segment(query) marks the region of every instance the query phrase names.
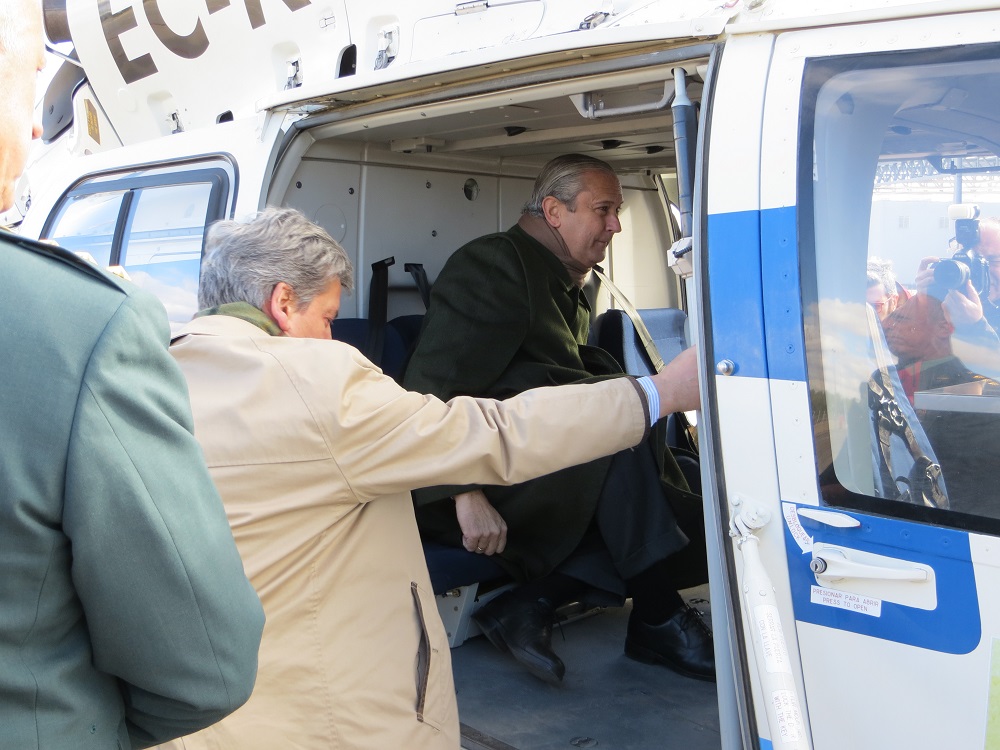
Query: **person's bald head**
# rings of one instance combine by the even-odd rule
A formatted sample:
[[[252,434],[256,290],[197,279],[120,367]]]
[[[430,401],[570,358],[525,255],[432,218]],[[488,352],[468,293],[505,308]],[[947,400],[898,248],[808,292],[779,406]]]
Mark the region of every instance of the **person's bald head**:
[[[24,168],[31,139],[40,135],[40,129],[33,121],[34,98],[37,74],[45,63],[41,5],[40,0],[4,0],[0,5],[0,212],[11,208],[14,202],[14,184]]]

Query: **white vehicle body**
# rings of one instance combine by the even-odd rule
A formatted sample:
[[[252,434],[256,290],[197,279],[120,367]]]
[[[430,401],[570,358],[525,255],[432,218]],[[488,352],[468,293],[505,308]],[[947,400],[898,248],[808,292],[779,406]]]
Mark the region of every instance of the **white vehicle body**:
[[[50,35],[71,39],[86,78],[63,96],[72,120],[39,149],[20,190],[21,232],[90,252],[103,264],[119,264],[162,297],[175,326],[194,313],[204,226],[218,217],[244,217],[271,203],[299,208],[343,243],[359,272],[358,288],[341,315],[366,317],[368,265],[391,255],[389,317],[423,311],[402,262],[422,263],[432,281],[451,252],[470,239],[514,224],[540,165],[557,154],[578,151],[608,159],[622,175],[624,231],[611,243],[609,274],[639,308],[685,307],[702,357],[703,405],[699,428],[719,675],[720,733],[723,747],[769,749],[1000,748],[1000,493],[991,452],[1000,393],[921,389],[905,398],[941,460],[951,500],[937,508],[901,502],[880,472],[868,378],[893,371],[878,325],[865,303],[865,264],[872,255],[892,259],[901,282],[911,287],[920,257],[949,254],[948,203],[977,202],[985,215],[1000,214],[993,174],[1000,169],[1000,3],[975,0],[710,1],[704,0],[517,0],[468,3],[336,0],[68,0],[47,10]],[[701,110],[687,174],[672,133],[680,81]],[[963,352],[964,363],[997,380],[992,352]],[[669,249],[690,230],[694,251],[679,260]]]

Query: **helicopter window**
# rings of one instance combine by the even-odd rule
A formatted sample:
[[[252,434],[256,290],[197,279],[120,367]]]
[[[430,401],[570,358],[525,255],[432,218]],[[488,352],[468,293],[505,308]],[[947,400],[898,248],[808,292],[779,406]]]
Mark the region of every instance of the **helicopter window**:
[[[119,261],[136,284],[155,294],[165,304],[172,329],[190,320],[197,308],[197,295],[201,254],[207,211],[212,188],[211,183],[192,183],[144,188],[136,191],[132,201],[133,209],[121,250]]]
[[[64,204],[55,222],[55,229],[48,237],[61,246],[72,251],[89,253],[100,266],[105,267],[112,263],[113,243],[125,190],[95,193],[73,197]]]
[[[1000,104],[992,93],[1000,86],[1000,48],[996,44],[807,62],[800,160],[801,241],[804,314],[820,488],[824,502],[963,527],[1000,530],[1000,485],[992,474],[1000,458],[1000,186]]]
[[[235,179],[234,165],[220,158],[204,162],[169,163],[119,174],[99,174],[86,177],[70,190],[46,223],[40,235],[74,251],[87,251],[100,266],[122,265],[134,283],[156,295],[166,307],[171,329],[176,330],[191,319],[197,308],[197,293],[205,231],[209,224],[227,215],[235,197],[230,189]]]

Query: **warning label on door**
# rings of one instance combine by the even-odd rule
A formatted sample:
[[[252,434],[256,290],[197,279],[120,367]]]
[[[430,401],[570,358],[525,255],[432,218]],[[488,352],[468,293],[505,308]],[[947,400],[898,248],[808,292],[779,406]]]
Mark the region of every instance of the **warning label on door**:
[[[841,591],[823,588],[815,585],[811,587],[811,602],[820,605],[834,607],[877,617],[881,617],[882,600]]]

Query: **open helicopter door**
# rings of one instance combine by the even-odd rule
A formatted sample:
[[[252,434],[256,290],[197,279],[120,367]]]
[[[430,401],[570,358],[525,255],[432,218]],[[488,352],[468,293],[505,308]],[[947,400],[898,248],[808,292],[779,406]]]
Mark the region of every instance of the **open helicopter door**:
[[[1000,485],[995,476],[1000,447],[1000,343],[982,316],[992,305],[963,282],[953,289],[928,287],[927,258],[951,260],[954,229],[947,207],[957,199],[978,203],[984,216],[999,215],[1000,136],[998,10],[927,17],[913,9],[887,21],[856,14],[852,25],[824,26],[830,20],[804,20],[803,29],[772,35],[773,26],[731,27],[711,105],[713,123],[742,122],[741,128],[715,127],[708,138],[705,266],[708,363],[714,369],[707,391],[715,413],[713,454],[736,540],[731,551],[745,633],[745,652],[761,748],[1000,748]],[[871,268],[894,270],[900,286],[888,286],[884,273],[870,282]],[[984,221],[979,248],[988,261],[992,234]],[[867,292],[871,283],[894,293],[876,302]],[[964,173],[962,196],[956,196],[956,176]]]

